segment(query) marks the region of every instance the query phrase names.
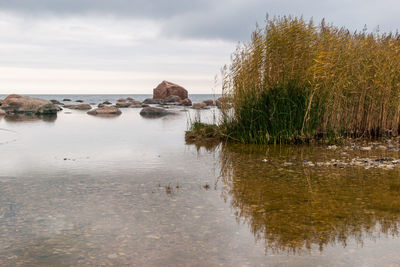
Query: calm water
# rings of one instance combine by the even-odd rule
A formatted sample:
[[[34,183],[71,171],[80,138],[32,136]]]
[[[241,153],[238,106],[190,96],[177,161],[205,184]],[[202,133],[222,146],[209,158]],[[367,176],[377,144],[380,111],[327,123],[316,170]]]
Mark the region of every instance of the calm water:
[[[123,109],[123,114],[115,118],[101,118],[90,116],[81,111],[62,110],[56,118],[44,120],[16,121],[4,118],[0,120],[0,266],[131,266],[378,266],[400,265],[398,226],[400,219],[400,173],[398,168],[391,170],[355,167],[342,168],[331,166],[311,167],[304,165],[305,161],[327,161],[344,157],[384,157],[399,158],[399,152],[393,151],[378,152],[354,151],[345,156],[339,151],[331,151],[321,147],[270,147],[227,145],[206,148],[185,144],[184,135],[188,120],[196,115],[197,111],[178,108],[175,115],[157,119],[145,119],[139,116],[140,109]],[[204,120],[212,120],[214,109],[199,112]]]

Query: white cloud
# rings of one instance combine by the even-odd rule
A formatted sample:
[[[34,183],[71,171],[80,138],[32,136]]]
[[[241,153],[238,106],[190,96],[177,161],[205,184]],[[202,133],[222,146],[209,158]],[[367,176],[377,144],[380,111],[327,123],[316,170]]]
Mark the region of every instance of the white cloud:
[[[160,81],[166,79],[189,84],[195,92],[209,93],[214,82],[213,78],[222,66],[229,63],[230,53],[234,50],[236,41],[244,41],[248,39],[257,22],[262,25],[267,12],[270,16],[292,14],[298,16],[303,15],[307,19],[313,17],[317,23],[324,17],[335,25],[347,27],[351,30],[362,29],[365,23],[372,30],[379,24],[382,31],[394,31],[400,27],[397,12],[400,8],[400,2],[393,0],[329,0],[325,1],[309,0],[300,1],[286,0],[195,0],[191,1],[181,0],[112,0],[18,0],[14,1],[0,0],[0,67],[4,72],[0,74],[0,93],[8,93],[12,91],[27,93],[66,93],[70,92],[83,93],[151,93],[152,88]],[[37,75],[40,79],[28,75]]]

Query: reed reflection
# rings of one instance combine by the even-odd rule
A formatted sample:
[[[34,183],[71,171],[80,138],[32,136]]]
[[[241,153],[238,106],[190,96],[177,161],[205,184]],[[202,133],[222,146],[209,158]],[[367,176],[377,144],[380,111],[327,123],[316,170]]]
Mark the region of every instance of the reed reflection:
[[[238,221],[247,223],[256,240],[265,242],[266,250],[296,252],[318,248],[321,252],[328,244],[346,246],[347,240],[354,239],[361,244],[365,238],[376,234],[395,235],[399,233],[398,227],[400,219],[400,173],[398,169],[390,170],[368,169],[353,167],[343,169],[331,167],[305,167],[301,162],[315,158],[330,158],[329,152],[325,149],[308,146],[300,147],[287,146],[283,147],[270,147],[231,145],[223,145],[220,152],[221,160],[221,175],[224,186],[223,195],[225,199],[229,201]],[[285,164],[289,160],[301,164]]]

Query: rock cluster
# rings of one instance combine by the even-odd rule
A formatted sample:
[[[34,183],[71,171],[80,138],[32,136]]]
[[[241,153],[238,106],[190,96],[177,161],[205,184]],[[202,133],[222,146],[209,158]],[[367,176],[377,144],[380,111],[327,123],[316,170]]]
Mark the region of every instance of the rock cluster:
[[[5,98],[0,108],[7,114],[12,114],[43,115],[58,114],[56,113],[62,109],[55,105],[50,101],[42,99],[23,96],[15,94],[11,94]]]

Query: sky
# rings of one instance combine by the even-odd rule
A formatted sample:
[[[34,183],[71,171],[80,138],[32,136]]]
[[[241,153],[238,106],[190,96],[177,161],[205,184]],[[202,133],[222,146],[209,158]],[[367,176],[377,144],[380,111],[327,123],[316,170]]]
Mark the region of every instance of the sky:
[[[400,11],[400,0],[304,0],[300,1],[278,0],[95,0],[0,0],[0,94],[18,93],[29,94],[131,94],[152,93],[152,89],[164,79],[184,86],[191,93],[220,93],[220,86],[215,78],[220,72],[221,67],[230,63],[230,56],[239,42],[247,42],[256,24],[263,25],[266,16],[294,15],[319,21],[323,18],[338,26],[344,26],[352,30],[361,29],[365,26],[374,31],[378,25],[381,32],[394,31],[400,28],[400,21],[397,16]]]

